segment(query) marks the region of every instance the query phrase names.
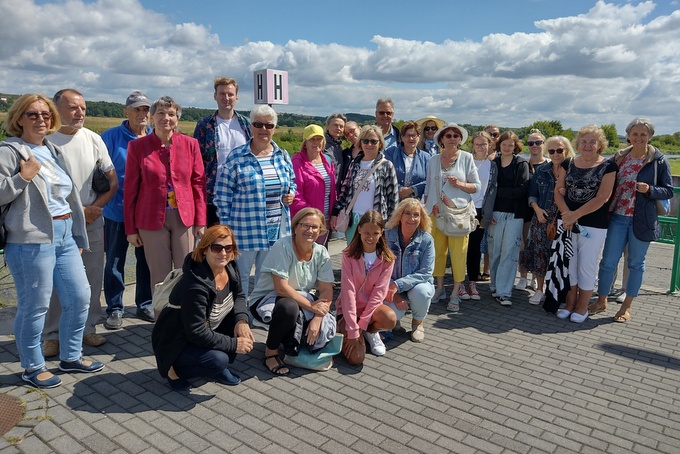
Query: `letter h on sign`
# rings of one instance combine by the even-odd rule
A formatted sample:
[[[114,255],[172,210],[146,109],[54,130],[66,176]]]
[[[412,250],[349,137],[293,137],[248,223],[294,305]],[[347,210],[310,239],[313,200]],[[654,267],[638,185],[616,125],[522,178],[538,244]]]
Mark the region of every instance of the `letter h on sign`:
[[[254,71],[254,104],[288,104],[288,75],[287,71],[267,69]]]

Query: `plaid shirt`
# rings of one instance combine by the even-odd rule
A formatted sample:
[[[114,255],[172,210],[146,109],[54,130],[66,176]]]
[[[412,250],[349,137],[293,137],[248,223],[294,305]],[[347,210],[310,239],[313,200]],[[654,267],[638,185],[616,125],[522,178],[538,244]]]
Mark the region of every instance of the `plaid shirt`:
[[[385,158],[384,154],[380,152],[374,161],[373,167],[378,166],[373,175],[375,182],[375,192],[373,209],[379,211],[386,223],[388,221],[399,202],[398,191],[398,182],[395,170],[393,164]],[[350,163],[346,178],[343,182],[335,205],[332,211],[332,216],[337,216],[341,210],[345,208],[351,201],[354,195],[354,183],[360,168],[360,162],[364,155],[363,151],[360,151],[356,158]]]
[[[257,159],[252,153],[249,140],[245,145],[235,148],[228,157],[222,169],[221,178],[215,183],[214,201],[221,224],[229,225],[233,232],[240,250],[247,251],[261,251],[270,249],[269,241],[267,237],[266,216],[266,197],[264,176],[260,165]],[[289,154],[273,142],[273,164],[279,177],[281,185],[281,196],[291,192],[294,196],[297,188],[294,179],[294,172]],[[283,205],[280,237],[290,236],[290,212],[288,206]]]
[[[216,143],[219,142],[218,129],[216,126],[216,120],[217,112],[205,117],[198,122],[194,131],[193,137],[198,140],[204,166],[205,172],[207,195],[207,203],[213,203],[215,181],[217,173],[218,163],[216,148]],[[235,111],[235,114],[247,141],[251,139],[250,123],[248,117],[244,116]]]

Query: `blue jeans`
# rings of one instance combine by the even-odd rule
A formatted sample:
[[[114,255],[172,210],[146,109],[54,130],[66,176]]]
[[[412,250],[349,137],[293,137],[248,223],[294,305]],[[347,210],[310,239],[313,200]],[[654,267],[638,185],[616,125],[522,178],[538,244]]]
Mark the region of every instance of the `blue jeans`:
[[[417,284],[416,286],[409,290],[400,294],[400,295],[409,302],[409,306],[412,311],[412,319],[420,321],[424,320],[428,313],[432,297],[434,296],[435,288],[433,284],[428,282]],[[406,312],[396,308],[395,304],[387,301],[385,304],[392,308],[396,315],[398,320],[402,319]]]
[[[522,218],[516,219],[513,213],[499,212],[494,211],[493,216],[496,220],[496,224],[491,224],[488,230],[488,241],[490,256],[490,288],[500,296],[511,297],[518,265],[519,252],[522,241],[522,231],[524,222]]]
[[[59,325],[60,359],[64,361],[77,361],[81,356],[83,333],[88,313],[90,294],[90,289],[79,250],[72,236],[72,219],[54,220],[54,242],[50,244],[24,244],[8,243],[5,249],[6,257],[17,291],[17,310],[14,326],[14,334],[22,368],[29,370],[41,368],[45,363],[41,347],[43,326],[53,287],[56,289],[62,309]]]
[[[249,296],[250,284],[250,275],[253,264],[255,264],[255,268],[254,285],[256,285],[261,271],[262,266],[270,250],[264,250],[262,251],[239,251],[239,255],[236,259],[237,266],[241,277],[241,284],[247,301]]]
[[[627,296],[637,297],[641,286],[645,269],[645,257],[650,243],[638,240],[633,233],[633,217],[613,214],[611,216],[598,273],[598,293],[605,295],[609,293],[619,261],[627,244],[628,248],[628,260],[629,276],[625,286]]]
[[[114,312],[124,312],[123,293],[125,288],[124,273],[127,252],[129,245],[125,232],[124,223],[105,218],[105,242],[106,258],[104,272],[104,293],[107,306],[106,312],[110,315]],[[151,308],[152,291],[150,281],[150,273],[147,265],[143,247],[135,248],[136,266],[136,280],[135,303],[139,309]]]
[[[173,365],[175,371],[180,378],[185,379],[195,378],[212,377],[222,372],[229,365],[229,357],[227,353],[219,350],[210,349],[189,344],[186,346]]]

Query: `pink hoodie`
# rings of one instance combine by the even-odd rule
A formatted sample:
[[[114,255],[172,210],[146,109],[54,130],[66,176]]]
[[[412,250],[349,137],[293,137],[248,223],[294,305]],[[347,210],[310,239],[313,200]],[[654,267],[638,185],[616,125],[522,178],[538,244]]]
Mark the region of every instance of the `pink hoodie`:
[[[348,257],[343,251],[341,274],[341,291],[336,303],[337,315],[343,315],[346,325],[346,331],[349,339],[359,338],[360,330],[366,330],[371,320],[374,311],[382,304],[386,297],[392,273],[394,262],[387,263],[379,255],[370,271],[366,273],[363,258],[355,259]]]

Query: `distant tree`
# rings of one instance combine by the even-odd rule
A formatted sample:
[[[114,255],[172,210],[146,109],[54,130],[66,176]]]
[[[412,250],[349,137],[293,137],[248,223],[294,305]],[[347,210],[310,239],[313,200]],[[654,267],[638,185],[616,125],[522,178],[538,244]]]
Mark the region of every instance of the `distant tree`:
[[[557,135],[563,135],[564,130],[560,121],[553,120],[551,121],[535,121],[534,123],[527,127],[527,134],[532,129],[539,129],[546,138]]]
[[[609,148],[619,148],[620,142],[616,128],[615,124],[607,124],[601,126],[609,143]]]

